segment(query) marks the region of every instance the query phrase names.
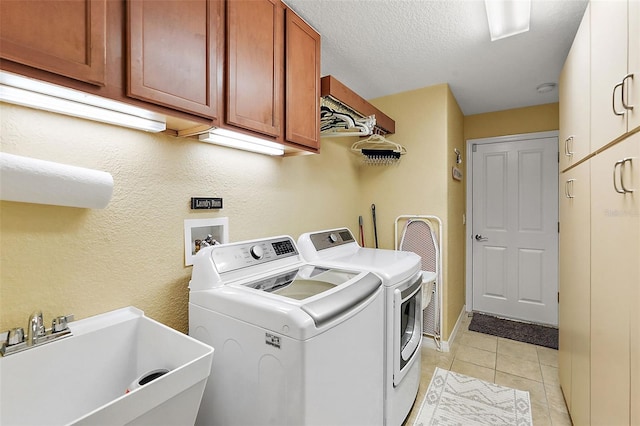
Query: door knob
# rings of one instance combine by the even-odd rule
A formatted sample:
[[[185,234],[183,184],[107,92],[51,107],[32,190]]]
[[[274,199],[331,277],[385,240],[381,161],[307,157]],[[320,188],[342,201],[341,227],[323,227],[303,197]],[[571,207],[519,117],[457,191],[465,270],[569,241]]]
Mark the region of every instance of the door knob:
[[[488,241],[488,238],[483,236],[479,234],[476,234],[474,238],[475,238],[475,240],[480,242],[487,241]]]

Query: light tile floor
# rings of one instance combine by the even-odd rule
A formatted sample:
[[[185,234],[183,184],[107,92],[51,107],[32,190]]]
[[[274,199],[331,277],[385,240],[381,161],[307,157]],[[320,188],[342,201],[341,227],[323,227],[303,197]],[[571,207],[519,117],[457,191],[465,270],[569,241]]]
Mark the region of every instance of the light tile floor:
[[[572,425],[560,387],[558,377],[557,350],[487,335],[467,330],[471,318],[466,315],[449,352],[442,352],[422,347],[422,377],[416,401],[404,425],[411,426],[416,417],[432,376],[436,367],[453,371],[494,383],[510,387],[529,391],[532,408],[534,426],[559,425]]]

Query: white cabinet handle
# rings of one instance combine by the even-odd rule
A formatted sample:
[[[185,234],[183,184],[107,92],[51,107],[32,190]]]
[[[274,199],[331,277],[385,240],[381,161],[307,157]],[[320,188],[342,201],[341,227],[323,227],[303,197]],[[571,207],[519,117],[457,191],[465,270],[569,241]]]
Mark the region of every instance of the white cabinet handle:
[[[615,96],[616,90],[619,86],[622,90],[622,87],[624,83],[625,82],[621,81],[614,86],[612,93],[612,105],[613,113],[618,116],[621,116],[625,114],[625,111],[620,112],[616,110],[615,103]]]
[[[572,135],[565,139],[565,144],[564,142],[565,148],[565,156],[571,157],[574,153],[573,148],[573,144],[574,136]]]
[[[631,167],[633,166],[633,157],[628,157],[618,161],[614,164],[613,173],[613,182],[614,190],[618,193],[622,194],[631,193],[636,190],[625,186],[624,179],[624,170],[628,162]],[[619,165],[619,179],[620,185],[618,185],[616,178],[616,171],[618,168]]]
[[[624,177],[624,170],[626,167],[627,162],[632,168],[632,163],[633,157],[623,158],[622,163],[621,169],[620,176],[621,174],[620,180],[620,184],[624,193],[630,193],[634,192],[634,189],[628,188],[625,186]]]
[[[575,182],[575,179],[570,179],[565,182],[565,197],[570,199],[575,198],[574,194],[573,193],[573,182]]]
[[[625,193],[624,189],[620,189],[617,184],[616,177],[616,171],[619,165],[622,172],[622,165],[624,161],[625,160],[619,160],[614,164],[613,173],[613,183],[614,189],[617,193],[624,194],[626,194]],[[622,173],[620,173],[620,181],[622,181]]]
[[[622,101],[623,107],[627,110],[633,110],[634,106],[632,105],[627,104],[626,93],[628,92],[627,87],[626,81],[629,79],[633,80],[634,75],[635,74],[631,73],[625,76],[622,81]]]

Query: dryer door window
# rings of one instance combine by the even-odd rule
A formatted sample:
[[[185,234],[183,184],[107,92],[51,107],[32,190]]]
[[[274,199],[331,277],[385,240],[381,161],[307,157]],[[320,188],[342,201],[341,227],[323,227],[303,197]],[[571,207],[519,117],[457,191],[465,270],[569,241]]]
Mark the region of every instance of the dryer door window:
[[[418,279],[408,288],[402,291],[398,289],[394,290],[395,307],[399,307],[394,313],[395,318],[394,357],[394,384],[398,384],[404,375],[403,369],[413,360],[416,353],[419,350],[422,337],[422,312],[421,308],[422,290],[422,280]]]
[[[400,368],[402,369],[411,358],[420,345],[421,337],[421,312],[420,308],[421,294],[421,289],[409,298],[402,302],[401,317],[401,327],[400,331],[401,335],[400,350]]]

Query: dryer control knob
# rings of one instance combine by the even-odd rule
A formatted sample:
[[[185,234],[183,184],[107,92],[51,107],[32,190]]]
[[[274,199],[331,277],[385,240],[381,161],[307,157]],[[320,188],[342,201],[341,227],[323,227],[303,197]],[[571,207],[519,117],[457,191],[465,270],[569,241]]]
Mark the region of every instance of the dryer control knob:
[[[331,233],[328,238],[331,243],[334,243],[338,241],[338,238],[336,234],[335,233]]]
[[[250,253],[253,258],[257,260],[261,259],[263,257],[264,253],[263,248],[257,245],[250,247]]]

